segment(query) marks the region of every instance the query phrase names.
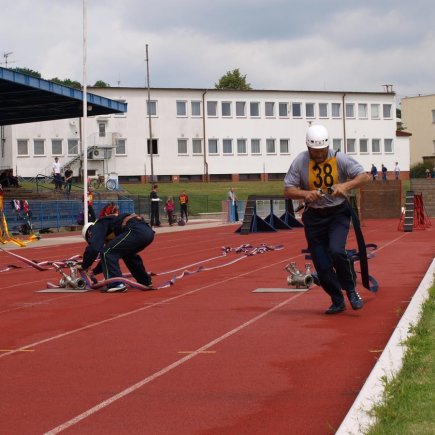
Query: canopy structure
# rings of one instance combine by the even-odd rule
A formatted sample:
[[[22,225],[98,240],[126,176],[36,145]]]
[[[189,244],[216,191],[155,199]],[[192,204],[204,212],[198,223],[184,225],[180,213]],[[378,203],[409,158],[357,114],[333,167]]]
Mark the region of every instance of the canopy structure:
[[[83,91],[25,74],[0,67],[0,125],[8,125],[71,118],[78,118],[83,116]],[[92,94],[87,93],[88,111],[87,116],[93,116],[117,113],[125,113],[127,109],[127,104]]]

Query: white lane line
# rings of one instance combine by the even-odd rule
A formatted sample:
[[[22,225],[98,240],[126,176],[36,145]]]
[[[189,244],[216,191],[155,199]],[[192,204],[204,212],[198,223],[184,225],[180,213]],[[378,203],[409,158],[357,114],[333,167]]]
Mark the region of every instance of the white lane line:
[[[103,401],[66,422],[47,432],[43,435],[54,435],[70,427],[87,418],[116,401],[130,394],[145,385],[176,368],[202,353],[203,353],[217,344],[237,333],[285,305],[305,293],[299,293],[287,299],[276,306],[251,319],[221,336],[213,340],[184,357],[149,376],[111,397]]]

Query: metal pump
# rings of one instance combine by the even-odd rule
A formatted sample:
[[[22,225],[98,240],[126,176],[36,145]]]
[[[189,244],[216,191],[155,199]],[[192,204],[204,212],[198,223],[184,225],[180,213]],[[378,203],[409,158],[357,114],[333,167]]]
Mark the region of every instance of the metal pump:
[[[309,263],[305,264],[305,272],[303,273],[298,269],[295,262],[290,262],[284,269],[291,274],[287,277],[287,284],[294,287],[298,288],[302,287],[304,288],[308,288],[315,282],[311,273],[311,266]]]

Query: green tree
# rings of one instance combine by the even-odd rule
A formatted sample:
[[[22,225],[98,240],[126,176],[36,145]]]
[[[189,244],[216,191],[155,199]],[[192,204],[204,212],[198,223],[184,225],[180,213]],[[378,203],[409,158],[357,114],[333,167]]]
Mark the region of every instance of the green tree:
[[[107,83],[102,80],[97,80],[93,86],[94,87],[102,87],[100,88],[110,87],[110,84]]]
[[[62,80],[57,77],[53,77],[55,78],[49,79],[53,82],[62,85],[70,87],[77,89],[81,89],[82,87],[81,83],[77,81],[73,81],[70,79],[66,79]]]
[[[246,75],[241,75],[239,69],[235,69],[228,72],[220,78],[219,82],[215,84],[215,89],[227,89],[244,90],[248,90],[252,89],[250,84],[246,82]]]
[[[41,74],[38,72],[28,68],[24,68],[16,67],[18,68],[14,68],[13,71],[32,76],[37,78],[41,78]]]

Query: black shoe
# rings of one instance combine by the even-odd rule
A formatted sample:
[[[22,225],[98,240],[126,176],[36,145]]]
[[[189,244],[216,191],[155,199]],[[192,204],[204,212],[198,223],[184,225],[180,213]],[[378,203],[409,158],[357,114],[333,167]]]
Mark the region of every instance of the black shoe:
[[[347,290],[347,294],[348,298],[353,310],[358,310],[362,308],[363,308],[364,304],[363,300],[355,289],[352,290],[348,291]]]
[[[340,303],[342,304],[332,304],[324,313],[329,315],[332,314],[337,314],[341,312],[345,311],[346,308],[344,303]]]

